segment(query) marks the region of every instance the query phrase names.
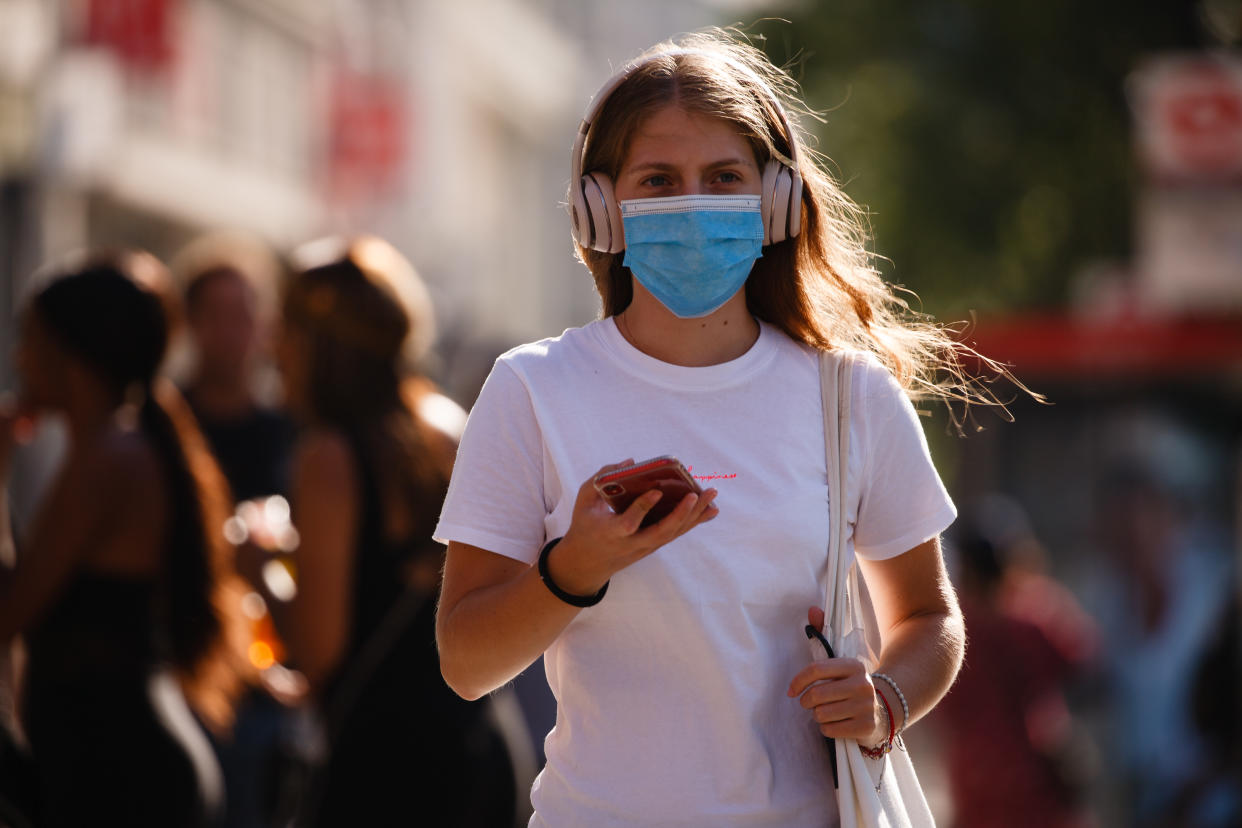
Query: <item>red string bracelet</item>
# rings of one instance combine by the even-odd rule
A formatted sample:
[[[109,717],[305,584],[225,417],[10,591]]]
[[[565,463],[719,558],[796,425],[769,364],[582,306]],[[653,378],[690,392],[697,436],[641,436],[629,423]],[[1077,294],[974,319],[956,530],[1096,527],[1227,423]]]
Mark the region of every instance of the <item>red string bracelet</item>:
[[[883,706],[890,726],[890,733],[888,738],[875,747],[867,747],[860,744],[860,749],[864,756],[873,759],[878,759],[891,752],[896,732],[895,720],[890,707],[882,692],[877,689],[875,691]]]

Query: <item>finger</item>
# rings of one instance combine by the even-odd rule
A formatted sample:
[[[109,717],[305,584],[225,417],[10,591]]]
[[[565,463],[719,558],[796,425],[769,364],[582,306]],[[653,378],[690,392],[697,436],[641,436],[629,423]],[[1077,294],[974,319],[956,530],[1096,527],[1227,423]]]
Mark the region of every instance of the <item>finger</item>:
[[[822,608],[818,607],[811,607],[808,611],[808,620],[809,624],[819,631],[823,632],[825,623],[825,614]]]
[[[700,496],[698,503],[687,517],[686,522],[678,532],[678,536],[686,534],[691,529],[710,520],[714,520],[716,516],[720,514],[720,510],[715,503],[715,489],[709,489]]]
[[[815,682],[798,698],[802,706],[808,709],[813,709],[821,705],[844,704],[848,705],[853,715],[859,715],[870,711],[873,706],[873,691],[863,680],[853,677],[847,677]]]
[[[689,513],[688,520],[691,525],[697,525],[709,511],[714,512],[713,517],[718,513],[718,509],[715,505],[715,499],[718,493],[716,489],[708,489],[699,496],[698,501],[693,510]]]
[[[694,521],[691,517],[702,500],[702,496],[691,492],[684,495],[675,508],[666,516],[646,530],[650,540],[657,545],[668,543],[693,527]]]
[[[622,514],[622,527],[625,535],[632,535],[638,532],[646,515],[663,496],[663,492],[658,489],[652,489],[639,496]]]
[[[861,723],[852,705],[842,701],[827,703],[814,707],[811,711],[812,718],[821,726],[821,733],[823,726],[840,725],[854,725],[850,729],[852,733]]]
[[[823,661],[813,662],[801,670],[791,681],[787,693],[791,697],[801,695],[810,687],[817,682],[840,680],[859,674],[862,664],[856,659],[836,658]]]

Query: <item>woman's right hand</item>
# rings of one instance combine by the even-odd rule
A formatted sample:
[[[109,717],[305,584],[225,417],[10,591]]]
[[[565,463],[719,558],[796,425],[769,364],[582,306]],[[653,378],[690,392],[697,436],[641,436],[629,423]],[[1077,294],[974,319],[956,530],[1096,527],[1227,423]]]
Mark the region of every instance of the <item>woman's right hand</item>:
[[[549,553],[548,564],[552,579],[563,589],[576,595],[592,595],[599,591],[612,575],[648,555],[702,523],[715,518],[719,512],[714,503],[717,491],[709,488],[700,495],[687,494],[670,514],[651,526],[640,528],[643,519],[662,496],[660,491],[654,489],[637,498],[624,513],[615,515],[593,486],[594,475],[579,488],[569,529],[558,545]],[[597,474],[612,471],[632,461],[603,466]]]

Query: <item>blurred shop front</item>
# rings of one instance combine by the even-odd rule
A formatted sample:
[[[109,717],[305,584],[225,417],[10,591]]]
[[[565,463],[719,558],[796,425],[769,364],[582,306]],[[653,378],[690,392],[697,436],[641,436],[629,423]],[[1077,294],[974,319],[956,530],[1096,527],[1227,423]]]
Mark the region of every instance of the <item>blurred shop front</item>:
[[[1071,308],[982,319],[965,338],[982,353],[1011,365],[1015,374],[1051,404],[1014,395],[1013,423],[982,422],[986,428],[960,441],[952,489],[958,502],[967,506],[994,492],[1012,498],[1028,515],[1052,575],[1072,590],[1099,625],[1103,644],[1096,672],[1077,692],[1078,711],[1091,726],[1095,744],[1093,808],[1104,824],[1156,825],[1177,811],[1192,825],[1237,824],[1242,808],[1237,786],[1239,722],[1233,711],[1239,686],[1242,507],[1242,60],[1237,55],[1210,53],[1153,57],[1132,75],[1129,86],[1141,178],[1135,213],[1134,261],[1125,265],[1098,265],[1084,272]]]
[[[259,5],[144,0],[63,2],[10,0],[1,5],[0,51],[9,56],[0,76],[5,106],[0,177],[3,181],[3,315],[9,319],[23,280],[34,268],[73,252],[99,245],[140,245],[166,259],[199,232],[220,227],[244,228],[278,245],[296,240],[322,226],[324,210],[313,176],[318,135],[305,128],[314,99],[315,64],[325,20],[317,4],[291,4],[284,14],[261,14]]]
[[[1109,437],[1131,419],[1162,419],[1170,428],[1191,432],[1204,457],[1179,456],[1199,477],[1201,505],[1231,523],[1237,513],[1242,439],[1242,58],[1225,54],[1193,54],[1154,57],[1131,76],[1129,90],[1134,113],[1137,154],[1142,178],[1135,211],[1134,262],[1124,265],[1098,265],[1083,272],[1072,308],[983,319],[967,337],[982,353],[1012,365],[1016,375],[1053,402],[1045,407],[1018,397],[1015,424],[988,428],[965,441],[960,487],[965,494],[999,486],[1024,497],[1058,541],[1080,536],[1091,470],[1101,465],[1120,437]]]

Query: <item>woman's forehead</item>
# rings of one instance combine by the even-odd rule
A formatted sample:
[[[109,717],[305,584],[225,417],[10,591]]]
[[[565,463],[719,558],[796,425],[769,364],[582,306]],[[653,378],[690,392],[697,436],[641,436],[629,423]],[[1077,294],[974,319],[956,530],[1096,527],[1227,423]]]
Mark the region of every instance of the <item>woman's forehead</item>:
[[[710,163],[731,159],[754,164],[754,153],[751,143],[739,125],[729,120],[713,115],[691,111],[672,103],[656,110],[637,124],[628,141],[622,167],[626,168],[641,164],[672,164],[690,161]]]

